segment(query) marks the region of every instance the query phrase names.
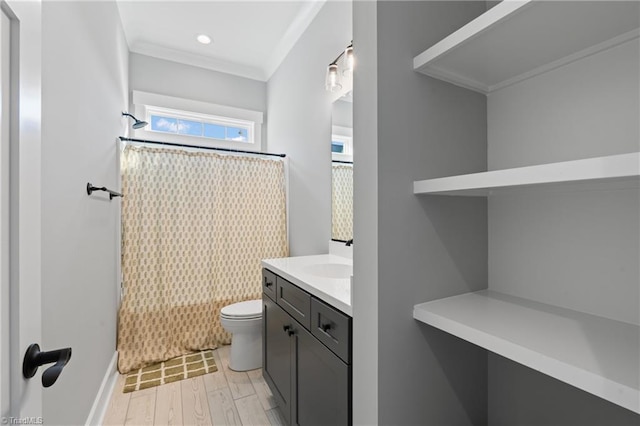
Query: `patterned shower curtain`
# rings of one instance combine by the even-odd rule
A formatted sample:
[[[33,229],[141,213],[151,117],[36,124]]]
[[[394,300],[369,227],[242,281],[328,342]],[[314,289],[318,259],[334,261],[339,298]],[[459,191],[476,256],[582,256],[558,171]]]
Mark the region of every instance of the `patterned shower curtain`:
[[[253,157],[133,146],[127,145],[122,156],[122,257],[124,294],[118,317],[118,369],[122,373],[190,352],[229,343],[230,335],[225,332],[219,321],[220,309],[230,303],[261,298],[261,259],[288,256],[284,161]]]
[[[332,163],[332,239],[346,241],[353,238],[353,166],[350,164],[336,163]]]

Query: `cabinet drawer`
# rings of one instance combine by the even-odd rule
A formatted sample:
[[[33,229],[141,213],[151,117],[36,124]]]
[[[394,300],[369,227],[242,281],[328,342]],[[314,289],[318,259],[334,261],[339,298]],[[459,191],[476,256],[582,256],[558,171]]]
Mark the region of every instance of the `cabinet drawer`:
[[[276,301],[276,275],[266,269],[262,269],[263,280],[262,284],[263,288],[263,292],[267,295],[273,300]]]
[[[313,335],[330,349],[346,363],[350,365],[351,355],[351,318],[331,307],[318,299],[312,298],[311,303],[311,325],[310,329]]]
[[[277,286],[277,297],[276,302],[295,319],[306,328],[310,328],[310,303],[311,298],[309,294],[287,281],[278,276],[276,277]]]

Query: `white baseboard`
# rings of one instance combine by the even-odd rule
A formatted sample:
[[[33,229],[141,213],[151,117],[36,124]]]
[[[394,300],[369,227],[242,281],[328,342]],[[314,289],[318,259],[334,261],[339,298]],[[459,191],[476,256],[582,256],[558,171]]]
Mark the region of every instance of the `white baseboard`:
[[[117,364],[118,354],[116,350],[113,356],[105,374],[102,382],[97,394],[90,412],[86,421],[85,426],[97,426],[102,424],[117,378]]]

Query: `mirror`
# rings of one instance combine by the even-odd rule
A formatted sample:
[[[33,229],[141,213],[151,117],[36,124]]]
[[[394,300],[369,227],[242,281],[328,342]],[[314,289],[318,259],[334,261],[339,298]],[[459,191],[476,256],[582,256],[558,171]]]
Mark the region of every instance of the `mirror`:
[[[335,241],[346,242],[353,239],[353,112],[353,103],[351,91],[335,101],[332,106],[332,136],[331,141],[332,163],[332,228],[331,239]]]

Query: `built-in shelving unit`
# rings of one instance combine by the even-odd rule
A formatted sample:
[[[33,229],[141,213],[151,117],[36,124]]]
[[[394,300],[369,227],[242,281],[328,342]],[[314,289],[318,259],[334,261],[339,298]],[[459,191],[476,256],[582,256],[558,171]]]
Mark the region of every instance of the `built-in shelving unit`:
[[[424,180],[414,182],[414,194],[429,194],[471,196],[485,196],[499,193],[505,191],[517,191],[525,189],[546,186],[566,187],[578,183],[586,183],[593,184],[607,182],[619,184],[637,185],[640,180],[640,152],[570,161],[500,170]]]
[[[452,34],[414,58],[414,70],[460,86],[484,93],[488,93],[532,77],[624,42],[639,36],[638,25],[638,16],[640,9],[638,2],[587,2],[519,1],[505,0]]]
[[[640,372],[640,327],[630,324],[489,291],[480,291],[415,305],[413,314],[414,318],[519,363],[529,367],[640,414],[640,392],[639,388]]]
[[[637,70],[640,29],[640,1],[503,1],[414,58],[414,71],[487,95],[488,162],[492,171],[415,181],[413,189],[415,195],[484,196],[527,193],[528,197],[497,197],[488,199],[488,289],[414,305],[413,318],[632,411],[640,415],[640,328],[635,301],[639,292],[637,270],[637,192],[640,187],[640,159],[637,120],[639,108]],[[545,164],[508,168],[512,164],[525,164],[538,158],[551,159]],[[533,193],[540,189],[564,192],[559,196]],[[575,151],[574,161],[550,162],[555,158],[567,158]],[[628,153],[585,158],[590,153]],[[496,378],[503,386],[510,379],[497,373]],[[499,395],[507,388],[494,387],[492,391]],[[598,277],[610,277],[607,283]]]

